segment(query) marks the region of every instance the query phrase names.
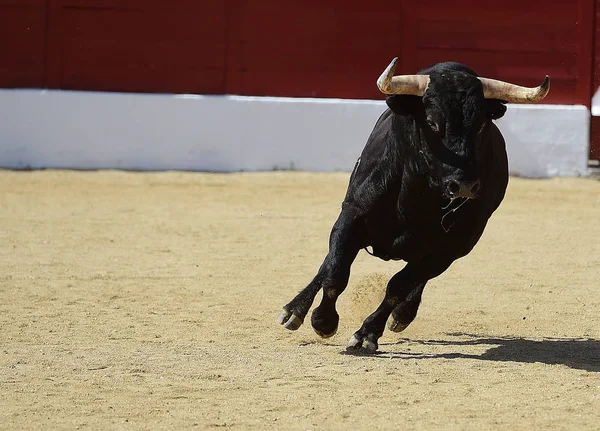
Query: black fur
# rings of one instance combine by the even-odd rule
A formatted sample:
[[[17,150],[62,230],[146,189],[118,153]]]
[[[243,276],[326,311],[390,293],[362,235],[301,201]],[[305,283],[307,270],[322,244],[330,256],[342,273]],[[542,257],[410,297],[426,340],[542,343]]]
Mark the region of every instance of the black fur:
[[[318,291],[323,288],[323,299],[312,315],[312,326],[321,336],[330,336],[336,331],[339,319],[334,304],[347,285],[351,265],[360,249],[371,247],[374,255],[385,260],[404,260],[408,264],[389,281],[384,301],[355,334],[351,348],[367,347],[370,352],[377,348],[377,342],[383,331],[389,315],[404,328],[415,318],[423,289],[428,280],[441,274],[456,260],[468,254],[479,240],[490,217],[503,200],[508,181],[508,165],[504,139],[493,121],[503,116],[506,109],[503,100],[485,100],[480,82],[472,69],[457,63],[441,63],[418,72],[430,76],[430,83],[423,97],[399,95],[386,97],[388,108],[379,118],[352,173],[339,217],[331,232],[328,253],[316,276],[284,309],[282,324],[291,316],[303,321]],[[454,181],[460,183],[479,182],[480,188],[475,199],[450,201],[447,185]]]

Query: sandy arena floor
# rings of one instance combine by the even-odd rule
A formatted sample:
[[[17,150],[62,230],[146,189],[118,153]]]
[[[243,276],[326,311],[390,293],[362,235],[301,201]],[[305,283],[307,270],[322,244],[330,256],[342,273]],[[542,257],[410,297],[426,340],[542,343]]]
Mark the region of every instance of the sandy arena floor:
[[[522,180],[512,177],[507,197],[474,251],[428,285],[417,320],[402,334],[385,333],[376,357],[343,355],[346,342],[380,300],[387,278],[402,267],[402,262],[382,262],[361,252],[353,267],[349,288],[340,300],[341,325],[336,336],[322,342],[307,324],[294,333],[277,326],[276,318],[282,306],[313,277],[326,252],[329,231],[337,215],[349,175],[288,172],[219,175],[182,173],[72,172],[0,172],[0,400],[0,429],[159,429],[210,428],[306,430],[403,429],[598,429],[600,425],[600,181],[589,179]]]

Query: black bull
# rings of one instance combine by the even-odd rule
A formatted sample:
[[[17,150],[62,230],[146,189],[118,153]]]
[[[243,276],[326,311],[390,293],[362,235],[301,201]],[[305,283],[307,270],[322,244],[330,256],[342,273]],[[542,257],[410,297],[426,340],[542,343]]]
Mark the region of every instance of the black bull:
[[[319,290],[323,289],[322,301],[311,315],[312,328],[322,337],[329,337],[336,333],[339,320],[335,302],[347,286],[352,263],[360,250],[372,247],[372,254],[382,259],[405,260],[406,266],[389,280],[384,300],[350,339],[347,349],[375,352],[387,320],[389,329],[396,332],[404,330],[416,316],[424,287],[429,280],[440,275],[456,260],[468,254],[479,240],[490,217],[503,201],[508,182],[508,162],[503,136],[492,121],[503,116],[506,109],[505,102],[512,98],[486,98],[482,83],[471,69],[456,63],[441,63],[418,73],[429,77],[423,90],[389,92],[386,100],[388,107],[378,120],[352,172],[340,214],[331,231],[329,242],[329,251],[313,280],[283,308],[278,320],[286,329],[297,330],[303,322]],[[516,98],[512,101],[535,101]],[[549,86],[548,78],[543,85]]]

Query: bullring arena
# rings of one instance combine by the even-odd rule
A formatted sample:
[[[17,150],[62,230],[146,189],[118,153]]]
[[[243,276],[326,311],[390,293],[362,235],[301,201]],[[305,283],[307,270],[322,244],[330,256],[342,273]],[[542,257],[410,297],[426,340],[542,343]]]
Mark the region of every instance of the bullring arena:
[[[345,430],[598,430],[600,421],[600,0],[401,1],[208,0],[204,1],[112,0],[0,0],[0,430]],[[340,210],[353,167],[387,102],[384,94],[396,96],[392,126],[378,134],[387,150],[361,157],[360,168],[388,181],[403,164],[414,181],[404,181],[372,214],[393,216],[369,219],[368,231],[386,253],[391,239],[409,239],[392,250],[399,256],[436,256],[435,244],[446,244],[445,259],[461,249],[484,220],[472,208],[503,188],[506,170],[501,139],[489,139],[491,117],[505,138],[510,178],[507,194],[473,250],[427,284],[417,318],[401,333],[384,332],[377,347],[347,353],[347,342],[381,301],[389,278],[404,267],[403,261],[383,261],[361,250],[351,269],[350,284],[337,303],[341,321],[334,337],[321,339],[307,321],[294,332],[277,323],[282,308],[313,279],[327,252],[330,232]],[[478,199],[439,223],[450,236],[431,234],[430,209],[458,210],[470,198]],[[450,60],[476,70],[479,80],[463,66],[449,66],[414,77],[418,70]],[[422,285],[424,266],[401,279],[407,285]],[[400,226],[402,217],[422,228],[426,241]],[[377,80],[391,60],[401,78]],[[363,244],[360,225],[344,244]],[[324,268],[340,280],[340,260]],[[382,191],[372,182],[364,182],[370,197]],[[407,216],[405,202],[425,203]],[[439,205],[443,196],[461,199]]]
[[[598,294],[600,182],[592,178],[558,178],[539,180],[511,178],[507,196],[474,251],[428,285],[418,317],[403,334],[384,333],[378,355],[352,356],[344,353],[347,340],[380,300],[386,281],[403,263],[384,262],[361,252],[354,265],[349,287],[339,301],[341,324],[336,336],[322,341],[307,324],[294,333],[284,330],[275,321],[282,305],[311,279],[327,249],[328,232],[338,213],[349,174],[285,172],[218,174],[172,172],[148,173],[113,171],[0,171],[2,242],[0,389],[3,429],[185,429],[399,429],[593,429],[600,422],[600,298]]]

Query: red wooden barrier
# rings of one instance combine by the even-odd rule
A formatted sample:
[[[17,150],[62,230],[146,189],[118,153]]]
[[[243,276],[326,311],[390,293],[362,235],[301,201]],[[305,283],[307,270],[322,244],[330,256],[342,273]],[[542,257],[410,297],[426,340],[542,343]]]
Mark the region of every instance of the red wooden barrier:
[[[594,47],[594,62],[593,73],[592,96],[600,89],[600,0],[596,0],[595,18]],[[595,160],[600,160],[600,117],[591,117],[590,138],[590,159]]]
[[[50,0],[50,28],[48,42],[50,55],[48,59],[48,86],[52,88],[139,92],[194,93],[223,93],[225,89],[226,18],[224,0],[179,0],[170,2],[139,0]]]
[[[46,22],[46,0],[0,0],[0,87],[16,88],[21,87],[45,87]]]
[[[537,85],[546,73],[554,79],[548,103],[590,103],[594,0],[548,2],[544,0],[507,0],[501,3],[471,0],[452,2],[437,0],[380,0],[376,7],[361,0],[291,0],[287,2],[276,0],[176,0],[169,2],[152,0],[0,0],[2,69],[0,86],[48,87],[53,88],[147,92],[231,93],[253,95],[380,98],[374,80],[393,56],[400,56],[399,71],[409,73],[438,61],[454,60],[466,63],[484,75],[528,85]]]

